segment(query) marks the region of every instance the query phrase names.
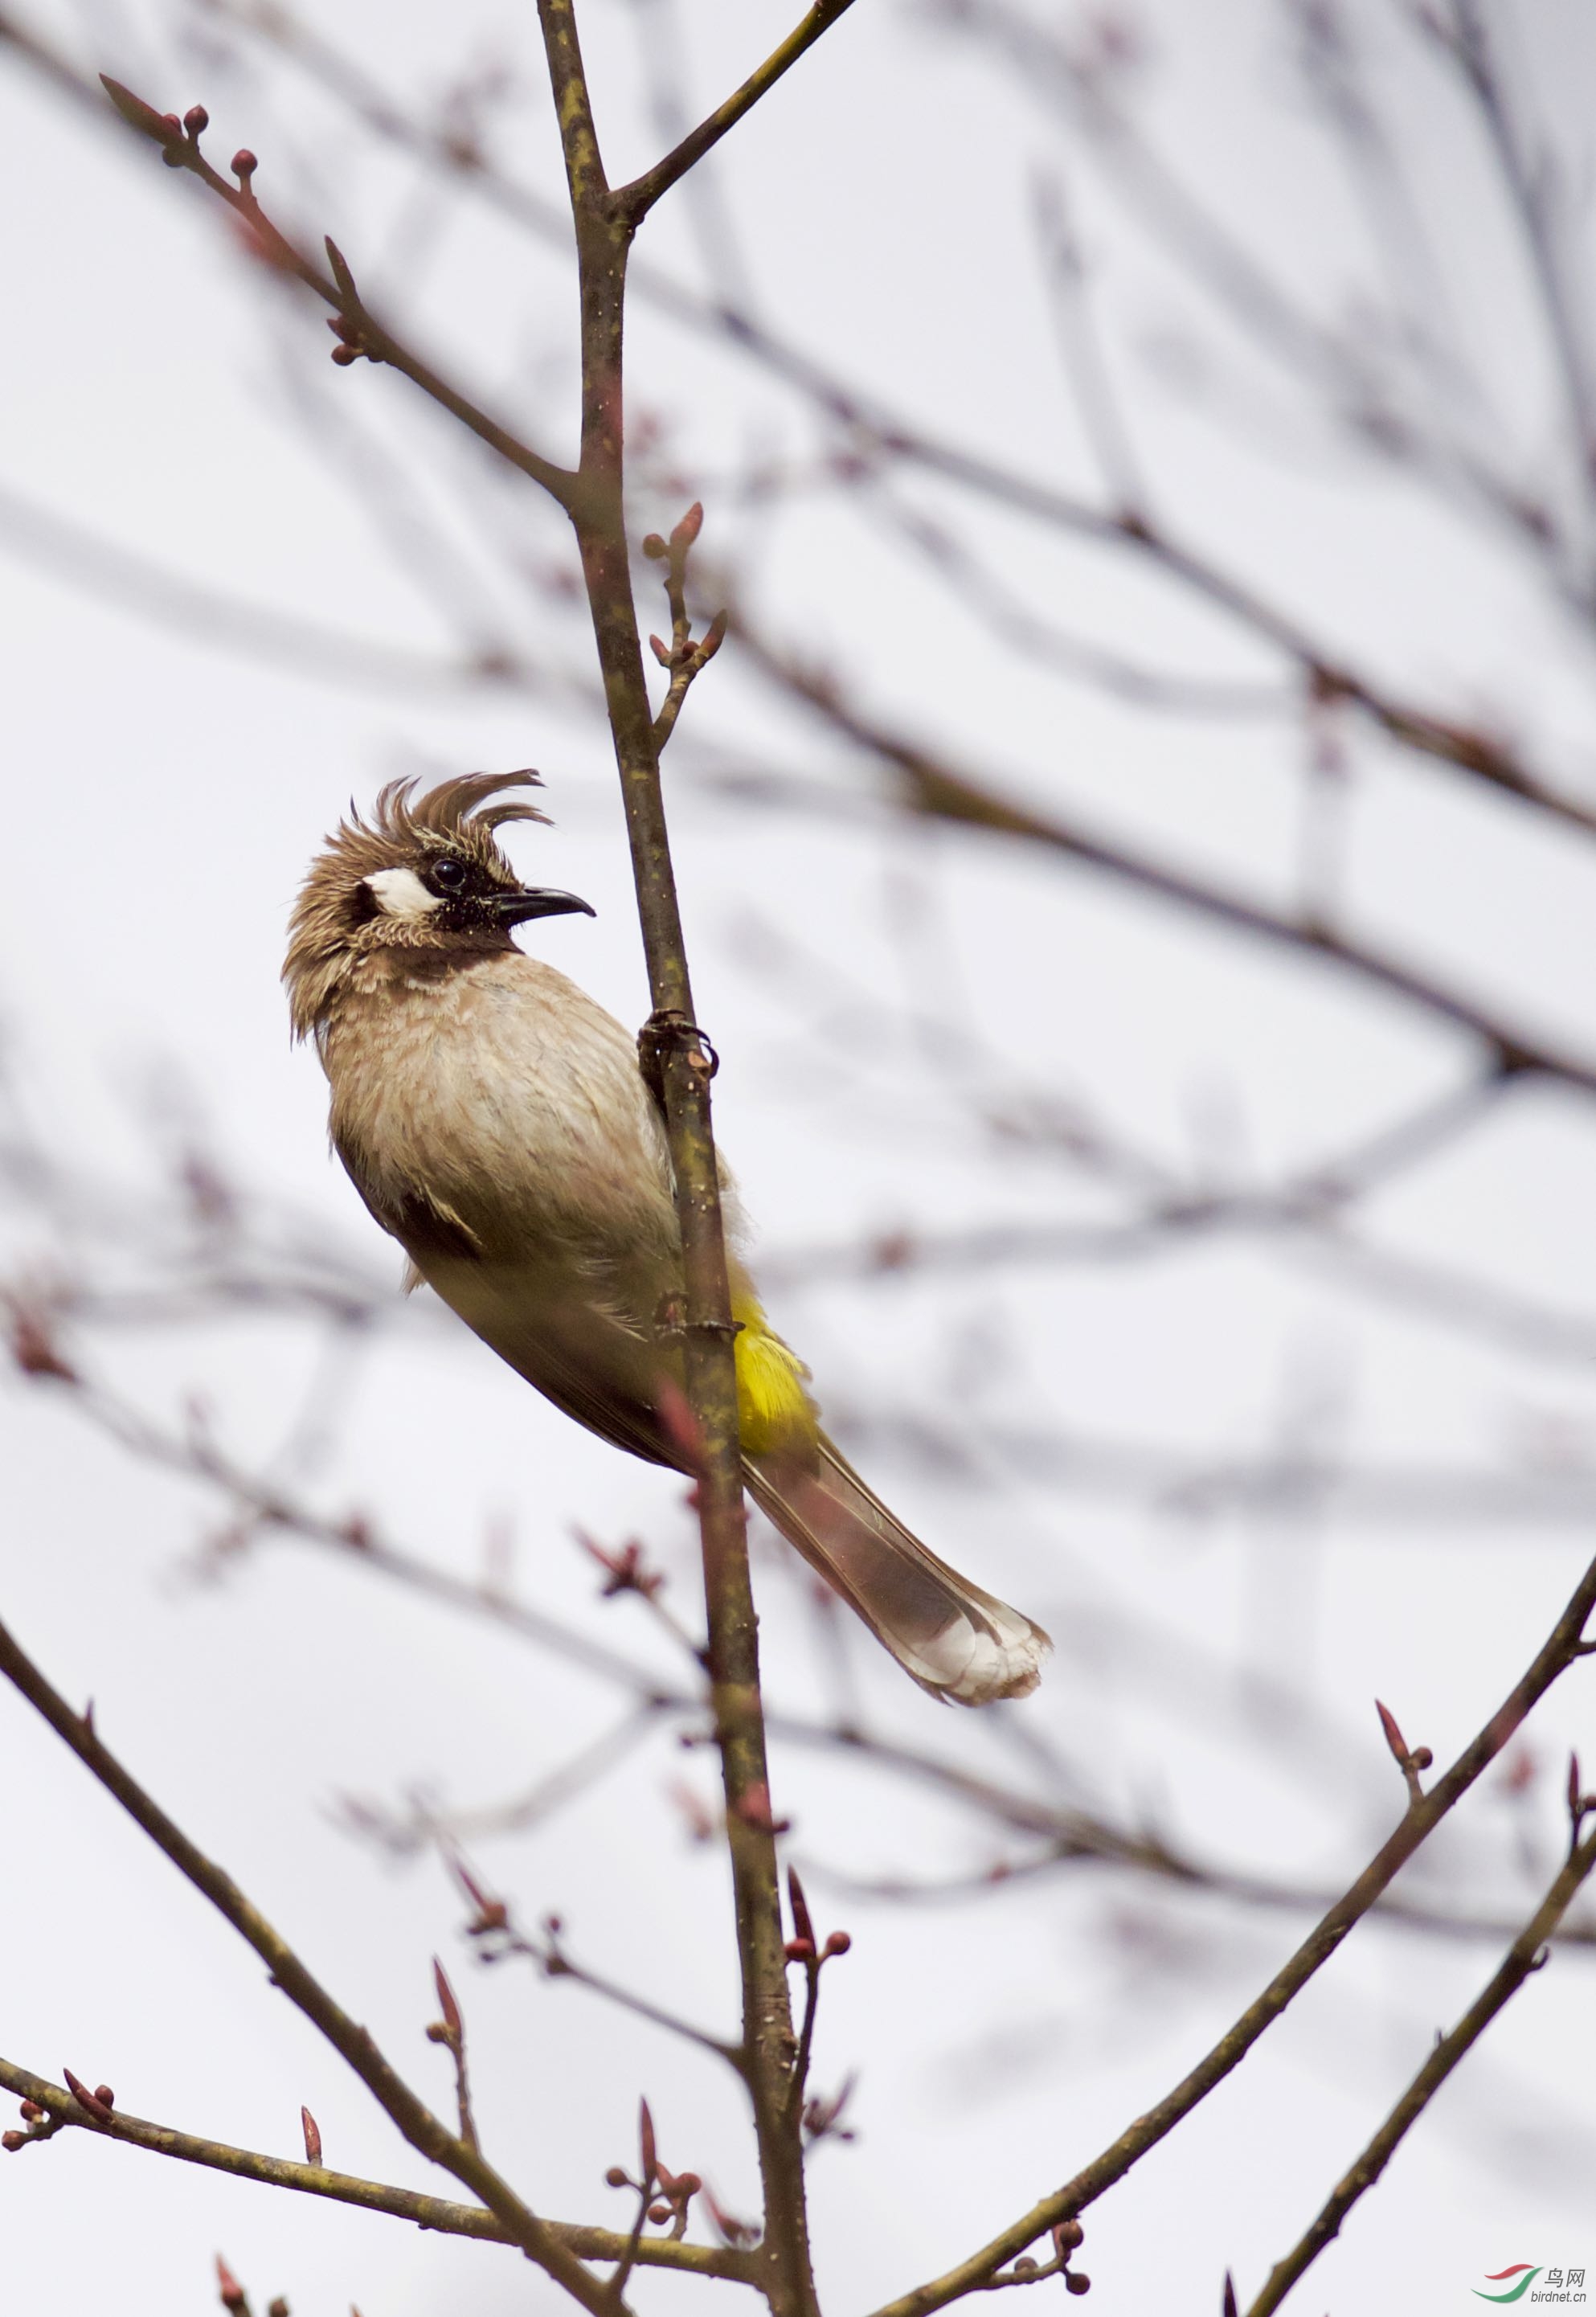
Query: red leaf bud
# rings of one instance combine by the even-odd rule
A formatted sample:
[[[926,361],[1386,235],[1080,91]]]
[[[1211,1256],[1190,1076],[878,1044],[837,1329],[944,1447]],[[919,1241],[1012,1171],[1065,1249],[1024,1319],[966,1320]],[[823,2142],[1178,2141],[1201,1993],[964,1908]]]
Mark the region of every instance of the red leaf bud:
[[[174,139],[182,134],[183,124],[176,114],[168,112],[161,116],[163,127],[171,138]]]
[[[31,2123],[40,2119],[44,2112],[38,2105],[30,2099],[24,2098],[20,2103],[20,2113],[24,2120]]]
[[[194,104],[183,116],[183,127],[191,138],[196,139],[210,127],[210,116],[203,104]]]
[[[822,1959],[843,1955],[850,1952],[852,1944],[851,1935],[843,1929],[829,1934],[822,1952]]]
[[[787,1876],[788,1891],[797,1940],[807,1943],[812,1950],[816,1945],[815,1932],[803,1886],[796,1868],[789,1866]]]
[[[669,551],[664,539],[655,532],[646,535],[642,542],[642,553],[650,559],[657,560],[665,559]]]
[[[620,2166],[611,2166],[606,2172],[604,2177],[607,2185],[612,2188],[618,2188],[630,2185],[629,2174]]]
[[[1388,1748],[1398,1765],[1405,1765],[1408,1758],[1408,1748],[1400,1728],[1390,1710],[1377,1698],[1376,1705]]]
[[[349,344],[339,344],[331,350],[331,359],[336,366],[349,366],[360,358],[358,349]]]
[[[215,2257],[219,2297],[224,2306],[232,2312],[245,2307],[246,2297],[243,2288],[228,2267],[223,2257],[218,2254]]]
[[[115,2104],[114,2094],[111,2087],[102,2083],[95,2088],[95,2098],[109,2110],[114,2110]]]
[[[654,2181],[656,2170],[656,2144],[652,2116],[646,2099],[639,2101],[639,2135],[644,2186],[648,2186]]]
[[[166,134],[165,118],[121,84],[102,74],[101,83],[119,113],[130,126],[158,141],[164,141]]]
[[[463,2021],[452,1988],[440,1961],[434,1957],[433,1965],[435,1986],[445,2025],[450,2035],[457,2037],[462,2034]]]
[[[676,2176],[675,2185],[677,2193],[683,2204],[700,2192],[702,2186],[700,2177],[691,2170]]]
[[[9,2129],[4,2134],[0,2134],[0,2147],[7,2152],[15,2152],[27,2144],[29,2134],[13,2129]]]
[[[695,502],[672,531],[670,545],[679,551],[684,551],[694,543],[701,529],[703,519],[703,509],[701,502]]]
[[[669,666],[671,659],[671,654],[669,649],[658,636],[651,633],[648,639],[649,645],[661,666]]]
[[[1087,2293],[1091,2290],[1091,2278],[1083,2273],[1070,2271],[1065,2273],[1065,2281],[1067,2292],[1079,2296]]]
[[[1577,1752],[1570,1751],[1567,1786],[1567,1803],[1571,1816],[1577,1818],[1581,1813],[1582,1781],[1581,1767]]]
[[[1078,2219],[1071,2218],[1057,2225],[1053,2232],[1054,2243],[1061,2253],[1074,2250],[1083,2241],[1084,2230]]]
[[[1417,1771],[1422,1771],[1431,1767],[1434,1759],[1432,1750],[1426,1746],[1415,1749],[1411,1758],[1412,1767]]]
[[[698,655],[700,665],[707,663],[719,649],[727,631],[728,614],[723,610],[715,615],[698,648]]]
[[[322,2141],[318,2125],[307,2107],[302,2106],[300,2113],[307,2162],[315,2167],[319,2167],[323,2161]]]
[[[254,153],[247,148],[241,148],[233,156],[231,166],[235,174],[247,190],[249,181],[259,166],[258,159]]]
[[[647,2218],[654,2223],[660,2224],[673,2217],[673,2206],[667,2203],[656,2202],[648,2208]]]
[[[62,2070],[65,2082],[77,2102],[90,2115],[101,2123],[109,2123],[111,2119],[111,2108],[95,2093],[92,2092],[76,2079],[70,2070]]]
[[[1033,2257],[1027,2256],[1015,2260],[1012,2272],[1015,2277],[1031,2277],[1037,2273],[1039,2264]]]

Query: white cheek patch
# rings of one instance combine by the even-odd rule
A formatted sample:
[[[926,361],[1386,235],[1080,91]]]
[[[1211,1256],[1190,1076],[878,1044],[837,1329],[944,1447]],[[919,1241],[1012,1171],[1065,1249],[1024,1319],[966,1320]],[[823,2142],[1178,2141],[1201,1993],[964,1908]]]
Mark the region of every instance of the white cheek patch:
[[[372,873],[363,881],[375,898],[382,913],[393,918],[419,919],[439,909],[443,905],[439,898],[430,893],[414,871],[407,867],[397,867]]]

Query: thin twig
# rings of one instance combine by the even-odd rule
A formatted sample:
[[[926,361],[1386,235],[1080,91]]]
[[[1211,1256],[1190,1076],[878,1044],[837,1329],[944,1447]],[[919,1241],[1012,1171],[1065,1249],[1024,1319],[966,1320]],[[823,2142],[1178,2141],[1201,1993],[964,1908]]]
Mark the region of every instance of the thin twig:
[[[10,1633],[0,1624],[0,1671],[8,1678],[157,1847],[267,1964],[273,1982],[339,2053],[414,2147],[472,2188],[504,2224],[512,2241],[596,2317],[608,2317],[612,2306],[594,2279],[476,2149],[448,2130],[395,2071],[370,2035],[320,1985],[296,1953],[226,1874],[192,1842],[106,1747],[87,1718],[75,1713]]]
[[[88,2114],[66,2089],[0,2057],[0,2086],[45,2112],[55,2129],[75,2127],[132,2147],[266,2185],[323,2197],[404,2220],[430,2232],[510,2245],[518,2241],[513,2232],[486,2206],[456,2204],[426,2194],[252,2151],[161,2125],[115,2109],[107,2124]],[[753,2282],[748,2257],[737,2250],[646,2239],[638,2256],[643,2264],[738,2282]],[[615,2261],[622,2256],[628,2239],[608,2229],[550,2221],[542,2224],[572,2255],[584,2260]],[[43,2135],[35,2132],[19,2135],[25,2144]]]
[[[964,2262],[878,2309],[874,2317],[924,2317],[982,2286],[985,2279],[1057,2223],[1075,2217],[1125,2175],[1228,2075],[1330,1957],[1445,1816],[1512,1737],[1541,1695],[1589,1648],[1581,1639],[1596,1599],[1595,1561],[1588,1567],[1551,1633],[1520,1680],[1447,1772],[1406,1814],[1369,1864],[1216,2045],[1182,2080],[1063,2187],[1050,2193]]]
[[[1400,2143],[1443,2083],[1524,1982],[1549,1959],[1548,1945],[1565,1910],[1596,1865],[1596,1831],[1576,1848],[1549,1889],[1541,1905],[1517,1937],[1495,1974],[1456,2026],[1439,2041],[1377,2134],[1335,2189],[1298,2243],[1271,2270],[1265,2285],[1252,2304],[1246,2317],[1271,2317],[1290,2290],[1339,2231],[1351,2208],[1376,2183]]]
[[[816,0],[798,26],[739,87],[653,167],[610,196],[618,214],[635,228],[656,201],[700,160],[843,13],[852,0]]]

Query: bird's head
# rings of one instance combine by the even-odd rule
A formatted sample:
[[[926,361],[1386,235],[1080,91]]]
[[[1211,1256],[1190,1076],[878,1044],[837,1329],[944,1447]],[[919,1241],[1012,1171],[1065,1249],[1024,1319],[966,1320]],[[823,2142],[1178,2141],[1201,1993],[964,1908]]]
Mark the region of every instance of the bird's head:
[[[509,949],[512,927],[536,917],[593,910],[572,894],[523,886],[500,848],[495,833],[508,821],[546,821],[548,817],[525,800],[503,800],[504,791],[539,785],[537,773],[459,776],[417,796],[415,780],[394,782],[381,789],[369,821],[352,808],[311,864],[291,914],[290,944],[283,971],[296,1036],[305,1036],[324,1019],[352,969],[377,951],[466,955]]]

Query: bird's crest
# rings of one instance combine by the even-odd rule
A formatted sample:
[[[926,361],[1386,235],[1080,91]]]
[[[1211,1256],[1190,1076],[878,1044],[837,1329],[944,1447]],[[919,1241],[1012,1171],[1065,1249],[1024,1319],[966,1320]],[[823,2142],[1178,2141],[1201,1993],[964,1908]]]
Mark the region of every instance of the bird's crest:
[[[348,816],[330,833],[308,873],[290,916],[289,947],[283,969],[296,1036],[308,1035],[322,1016],[358,943],[375,944],[384,939],[384,927],[372,922],[365,896],[365,880],[388,868],[414,866],[443,852],[458,855],[508,888],[519,881],[495,839],[498,829],[513,822],[547,823],[549,816],[524,798],[505,797],[504,792],[542,785],[539,773],[526,768],[508,774],[479,773],[455,776],[419,793],[415,776],[389,782],[379,792],[368,819],[351,802]]]

